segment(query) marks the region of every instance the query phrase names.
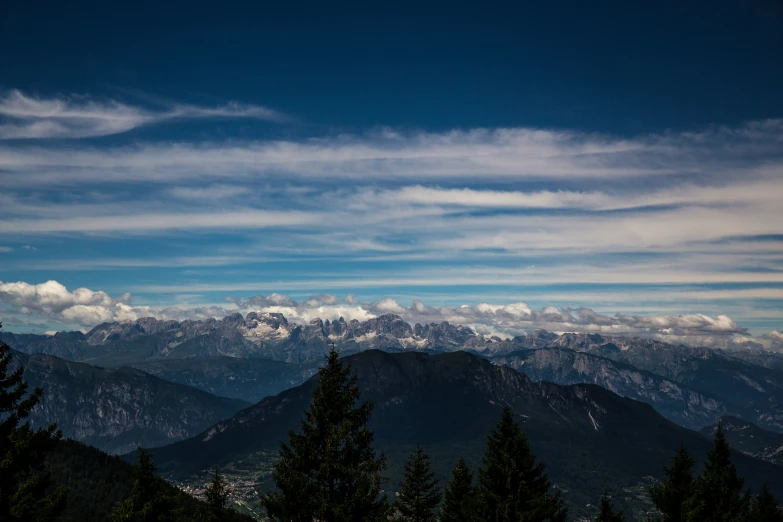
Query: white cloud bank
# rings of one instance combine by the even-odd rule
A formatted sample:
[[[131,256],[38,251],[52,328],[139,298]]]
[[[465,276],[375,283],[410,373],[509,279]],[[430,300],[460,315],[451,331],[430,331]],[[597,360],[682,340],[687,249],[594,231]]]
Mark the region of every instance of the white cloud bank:
[[[180,119],[248,118],[271,121],[284,121],[286,116],[265,107],[235,103],[214,107],[206,107],[183,104],[171,104],[158,111],[125,104],[115,100],[100,101],[84,96],[65,96],[46,98],[31,96],[18,90],[11,90],[0,94],[0,115],[5,121],[0,123],[0,140],[62,138],[81,138],[111,135],[126,132],[139,127]]]
[[[144,317],[156,317],[162,319],[182,319],[186,318],[199,319],[225,315],[226,311],[221,308],[182,311],[176,308],[163,309],[146,306],[132,306],[130,293],[125,293],[117,297],[112,297],[103,291],[95,291],[85,288],[78,288],[72,292],[59,282],[52,280],[35,285],[24,282],[0,282],[0,303],[4,304],[9,315],[20,315],[29,316],[35,319],[54,321],[58,323],[80,327],[90,327],[105,322],[135,320]]]
[[[334,295],[321,294],[300,302],[280,294],[239,299],[227,298],[228,306],[176,307],[160,308],[131,305],[131,295],[126,293],[114,299],[105,292],[81,288],[70,291],[56,280],[34,285],[24,282],[0,283],[0,300],[9,316],[30,316],[37,320],[46,320],[78,327],[91,327],[104,322],[134,320],[144,317],[155,317],[159,319],[204,319],[210,317],[220,318],[236,311],[248,311],[282,313],[292,322],[305,323],[317,318],[334,320],[340,318],[362,321],[389,313],[399,315],[410,323],[439,323],[443,321],[470,326],[480,333],[512,336],[536,329],[545,329],[557,332],[595,332],[607,334],[650,337],[671,342],[723,348],[753,347],[783,352],[783,333],[775,331],[759,337],[748,336],[747,330],[725,315],[710,316],[703,314],[669,315],[653,315],[601,314],[589,308],[560,308],[548,305],[536,311],[523,302],[504,304],[481,303],[456,307],[428,305],[415,299],[410,306],[405,306],[390,298],[369,302],[359,302],[352,293],[342,300]]]

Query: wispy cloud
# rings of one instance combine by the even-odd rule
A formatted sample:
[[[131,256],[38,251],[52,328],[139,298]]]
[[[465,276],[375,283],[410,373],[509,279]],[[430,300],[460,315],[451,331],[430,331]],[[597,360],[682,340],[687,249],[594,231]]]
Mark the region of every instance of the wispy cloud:
[[[27,233],[96,232],[118,232],[151,231],[181,229],[262,228],[306,225],[317,221],[319,216],[298,212],[276,212],[256,210],[255,211],[210,213],[172,213],[109,215],[55,219],[29,220],[7,220],[0,222],[0,233],[23,234]]]
[[[194,187],[180,186],[171,188],[170,192],[173,197],[188,200],[204,200],[213,201],[234,198],[245,195],[251,192],[250,187],[217,184],[203,187]]]
[[[370,190],[358,194],[360,202],[369,205],[397,205],[404,203],[428,206],[437,206],[500,209],[566,209],[606,211],[662,206],[687,205],[707,206],[714,205],[777,203],[779,193],[783,192],[783,179],[766,179],[759,181],[732,182],[719,186],[701,186],[685,183],[675,189],[665,188],[644,193],[630,193],[626,191],[595,191],[543,190],[535,191],[501,190],[486,190],[470,188],[448,188],[418,185],[386,190]]]
[[[538,130],[522,128],[400,134],[383,133],[292,141],[181,143],[161,143],[105,148],[71,147],[67,149],[32,146],[0,148],[0,168],[28,173],[27,183],[40,185],[85,182],[113,183],[133,181],[155,183],[170,183],[181,180],[271,177],[284,174],[291,179],[360,179],[368,181],[415,180],[448,180],[464,182],[479,177],[483,180],[595,180],[692,175],[721,179],[736,179],[737,172],[743,172],[745,177],[776,177],[780,175],[780,143],[783,136],[783,122],[774,120],[733,129],[708,130],[701,133],[686,133],[619,138],[574,132]],[[7,185],[13,182],[12,176],[1,180]]]
[[[130,105],[114,100],[98,100],[85,96],[64,96],[44,98],[32,96],[17,90],[11,90],[0,94],[0,124],[0,140],[56,138],[80,138],[112,135],[126,132],[136,128],[179,119],[246,118],[279,122],[288,119],[285,115],[268,108],[232,102],[218,107],[207,107],[183,104],[173,104],[156,110]]]
[[[87,96],[38,97],[18,91],[4,91],[0,99],[0,231],[3,279],[23,278],[33,270],[90,287],[98,269],[102,281],[128,277],[127,288],[148,297],[183,292],[340,292],[367,291],[371,296],[437,293],[450,303],[468,289],[474,302],[501,302],[504,287],[535,293],[536,303],[595,303],[595,309],[641,313],[646,305],[657,316],[677,315],[676,303],[687,303],[688,316],[766,318],[749,324],[757,333],[761,323],[780,330],[770,310],[783,296],[783,222],[779,198],[783,190],[783,120],[773,119],[693,131],[617,136],[564,129],[492,128],[434,132],[385,129],[350,135],[274,126],[279,132],[271,139],[247,139],[242,136],[269,135],[251,128],[256,121],[287,121],[285,116],[262,107],[233,103],[211,108],[148,98],[137,103]],[[241,133],[224,137],[213,132],[187,139],[177,134],[130,134],[106,140],[79,141],[12,139],[103,136],[187,117],[211,125],[218,118],[244,118]],[[86,314],[93,317],[133,317],[127,303],[115,302]],[[362,305],[359,315],[397,309],[395,303],[381,299],[376,307]],[[180,303],[159,316],[179,317],[176,310],[193,308]],[[34,240],[39,249],[33,256],[19,246]],[[634,285],[626,296],[612,285]],[[641,329],[624,320],[622,328]],[[721,290],[697,285],[726,285]]]

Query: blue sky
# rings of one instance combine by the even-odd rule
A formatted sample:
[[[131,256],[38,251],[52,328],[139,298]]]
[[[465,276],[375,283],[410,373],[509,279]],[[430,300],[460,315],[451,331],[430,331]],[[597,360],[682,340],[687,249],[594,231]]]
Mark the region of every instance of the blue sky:
[[[773,1],[663,2],[644,8],[614,1],[587,8],[583,2],[369,6],[361,4],[279,6],[140,2],[120,10],[102,2],[39,5],[10,1],[0,7],[0,312],[7,329],[17,332],[89,327],[103,321],[152,315],[164,318],[201,318],[235,311],[281,309],[298,320],[340,316],[364,318],[391,310],[413,320],[453,320],[505,335],[532,328],[650,335],[677,341],[722,346],[749,338],[775,348],[783,328],[783,106],[783,7]]]

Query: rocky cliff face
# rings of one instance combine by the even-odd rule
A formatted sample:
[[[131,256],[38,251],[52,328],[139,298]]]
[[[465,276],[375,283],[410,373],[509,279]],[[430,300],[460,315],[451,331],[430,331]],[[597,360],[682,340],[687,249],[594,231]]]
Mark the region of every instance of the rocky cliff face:
[[[783,433],[783,371],[774,368],[753,364],[736,357],[732,353],[714,349],[677,346],[646,339],[601,336],[597,334],[564,334],[551,342],[549,346],[567,348],[600,356],[645,370],[682,384],[690,388],[719,398],[724,401],[730,411],[767,429]]]
[[[584,383],[596,384],[622,396],[642,401],[651,405],[666,418],[691,429],[699,429],[714,422],[726,412],[726,407],[722,400],[704,393],[698,392],[678,383],[629,365],[594,355],[563,348],[540,348],[492,358],[492,362],[499,365],[507,365],[527,375],[535,381],[548,381],[566,385]]]
[[[137,446],[154,447],[185,439],[230,416],[249,404],[242,401],[217,397],[196,389],[166,381],[131,368],[109,370],[39,354],[30,356],[14,353],[14,366],[25,365],[24,378],[31,387],[43,387],[44,395],[40,404],[33,410],[30,419],[34,426],[46,426],[55,422],[66,437],[90,444],[110,453],[120,454],[132,451]]]

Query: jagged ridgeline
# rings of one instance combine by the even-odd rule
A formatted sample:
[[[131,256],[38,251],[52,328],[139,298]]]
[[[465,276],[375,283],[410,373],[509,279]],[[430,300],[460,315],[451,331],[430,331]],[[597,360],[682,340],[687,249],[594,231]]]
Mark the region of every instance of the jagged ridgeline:
[[[13,348],[26,353],[42,353],[102,366],[114,367],[163,358],[182,358],[190,356],[225,356],[247,358],[260,358],[297,363],[321,360],[335,341],[342,352],[375,348],[389,351],[474,349],[481,350],[489,343],[500,343],[492,348],[498,350],[504,345],[515,346],[495,338],[485,338],[466,326],[445,323],[428,325],[411,325],[398,316],[390,314],[362,322],[355,320],[348,322],[341,318],[332,322],[316,319],[305,325],[292,324],[280,313],[250,313],[245,316],[234,314],[220,320],[210,319],[202,321],[159,321],[152,318],[99,325],[85,335],[79,332],[66,332],[48,336],[3,334],[3,339]]]
[[[343,355],[374,348],[390,352],[414,351],[436,353],[464,350],[489,358],[496,364],[507,364],[533,377],[563,384],[596,383],[623,396],[648,402],[667,418],[691,429],[700,429],[725,415],[740,417],[771,431],[783,432],[783,355],[770,353],[736,352],[679,346],[646,339],[586,334],[556,334],[542,330],[507,339],[480,335],[467,326],[444,323],[413,326],[392,313],[362,322],[339,319],[334,321],[316,319],[305,325],[291,323],[280,313],[251,313],[201,321],[158,321],[151,318],[99,325],[88,333],[68,332],[49,336],[0,333],[5,341],[20,352],[47,354],[100,366],[115,368],[127,365],[179,384],[195,387],[214,395],[254,402],[300,384],[314,374],[333,341]]]

